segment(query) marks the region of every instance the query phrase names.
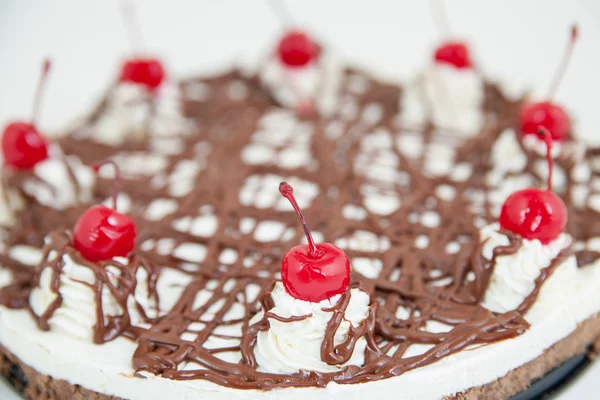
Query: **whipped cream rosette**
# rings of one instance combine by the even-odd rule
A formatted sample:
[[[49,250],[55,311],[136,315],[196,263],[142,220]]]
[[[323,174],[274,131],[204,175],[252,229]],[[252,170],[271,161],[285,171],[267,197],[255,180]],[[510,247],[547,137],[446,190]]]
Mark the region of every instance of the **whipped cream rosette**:
[[[367,341],[365,334],[370,312],[370,296],[359,288],[350,289],[345,293],[317,302],[309,302],[294,298],[287,292],[281,282],[277,282],[269,295],[274,307],[257,314],[254,321],[265,319],[268,323],[268,329],[258,333],[254,351],[259,370],[274,373],[295,373],[301,371],[333,372],[338,371],[350,365],[363,366]]]
[[[436,63],[429,66],[409,83],[400,98],[400,119],[403,125],[407,127],[417,129],[421,128],[431,120],[436,127],[452,131],[461,136],[470,137],[478,134],[483,127],[485,115],[482,111],[484,92],[483,80],[479,72],[471,68],[460,68],[444,63]]]
[[[562,280],[568,281],[569,276],[577,273],[577,262],[573,255],[566,257],[561,253],[568,249],[572,242],[570,235],[563,233],[551,242],[544,244],[537,239],[531,240],[518,237],[501,229],[498,223],[484,227],[480,232],[480,239],[483,245],[482,250],[483,257],[491,263],[492,272],[482,305],[489,310],[500,313],[511,311],[519,308],[530,295],[541,286],[540,277],[546,280],[546,275],[552,275],[544,285],[551,285]]]
[[[153,91],[149,91],[142,85],[130,82],[120,82],[112,88],[103,104],[104,111],[91,127],[86,128],[85,135],[90,136],[94,141],[111,146],[117,146],[127,141],[138,141],[146,137],[161,138],[187,134],[191,131],[192,125],[190,121],[185,118],[182,111],[183,101],[181,91],[175,82],[165,82]]]
[[[339,95],[340,87],[343,76],[343,65],[331,49],[319,46],[313,39],[303,32],[295,30],[290,30],[283,35],[278,43],[277,50],[261,63],[258,73],[258,77],[274,99],[283,107],[294,109],[302,116],[310,116],[316,111],[322,115],[331,115],[336,109],[339,102]]]
[[[371,300],[369,294],[357,288],[349,288],[350,263],[345,253],[337,247],[328,243],[315,244],[289,184],[283,181],[280,185],[280,193],[289,200],[299,217],[309,245],[296,245],[286,254],[282,262],[282,282],[277,282],[263,303],[264,309],[254,317],[254,325],[266,327],[257,333],[256,344],[254,353],[259,370],[272,373],[295,373],[301,371],[336,372],[350,365],[363,366],[367,343],[366,333],[373,329],[374,311],[370,306]]]

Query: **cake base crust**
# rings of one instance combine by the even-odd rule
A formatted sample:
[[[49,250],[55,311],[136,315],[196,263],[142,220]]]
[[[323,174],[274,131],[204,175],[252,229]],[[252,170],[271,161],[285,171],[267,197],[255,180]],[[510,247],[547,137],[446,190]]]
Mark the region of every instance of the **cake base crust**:
[[[92,391],[84,388],[78,385],[74,385],[64,380],[56,379],[40,373],[25,364],[4,347],[0,344],[0,373],[18,390],[23,393],[27,399],[38,400],[125,400],[120,397],[107,395]]]
[[[594,358],[600,353],[600,314],[583,321],[574,332],[548,349],[539,357],[511,371],[505,376],[483,386],[471,388],[464,392],[458,394],[445,397],[444,400],[473,400],[477,399],[496,400],[503,400],[527,389],[531,383],[538,379],[573,356],[588,351],[589,357]],[[25,364],[0,344],[0,373],[30,400],[61,400],[65,399],[84,400],[124,400],[119,397],[98,393],[70,383],[64,380],[56,379],[38,372]]]
[[[571,357],[588,351],[589,356],[593,358],[600,346],[600,313],[582,322],[576,330],[567,337],[556,343],[537,358],[511,371],[506,375],[495,381],[479,387],[475,387],[453,396],[448,396],[444,400],[473,400],[478,399],[495,400],[506,399],[527,389],[533,382],[560,365]]]

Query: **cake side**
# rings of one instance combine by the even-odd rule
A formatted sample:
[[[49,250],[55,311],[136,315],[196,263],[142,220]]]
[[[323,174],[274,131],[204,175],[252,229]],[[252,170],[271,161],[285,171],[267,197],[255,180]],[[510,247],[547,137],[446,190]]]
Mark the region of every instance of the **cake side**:
[[[19,391],[28,399],[32,400],[51,399],[68,399],[81,400],[85,399],[96,400],[124,400],[120,397],[112,396],[96,392],[68,382],[64,380],[56,379],[39,373],[34,369],[28,366],[22,362],[5,348],[0,345],[0,370],[5,378]]]
[[[525,390],[534,382],[573,356],[588,352],[589,357],[593,357],[593,349],[589,347],[600,340],[600,316],[597,315],[583,322],[572,334],[558,342],[548,349],[539,357],[512,371],[495,381],[480,387],[476,387],[455,395],[445,397],[445,400],[467,400],[484,398],[493,400],[498,399],[507,399]]]
[[[576,330],[567,337],[556,343],[537,358],[511,371],[504,376],[491,383],[478,387],[473,388],[458,394],[444,397],[445,400],[466,400],[484,398],[492,400],[499,399],[505,399],[527,389],[531,383],[540,378],[569,358],[589,350],[589,356],[593,356],[593,351],[589,349],[590,343],[600,344],[600,316],[595,316],[586,320],[578,326]],[[122,398],[92,391],[60,379],[56,379],[38,372],[25,364],[4,347],[0,346],[0,370],[3,376],[30,400],[38,400],[50,398],[65,399],[121,400]]]

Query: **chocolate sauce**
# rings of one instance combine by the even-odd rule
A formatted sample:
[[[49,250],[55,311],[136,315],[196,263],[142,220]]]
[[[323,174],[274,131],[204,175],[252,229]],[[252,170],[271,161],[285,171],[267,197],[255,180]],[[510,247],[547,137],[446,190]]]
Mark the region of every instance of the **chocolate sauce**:
[[[209,94],[208,99],[185,99],[184,114],[196,122],[196,133],[172,138],[181,142],[182,152],[163,155],[166,166],[161,173],[122,178],[121,189],[132,201],[131,214],[139,230],[137,248],[127,263],[89,263],[71,247],[69,231],[87,203],[59,212],[26,196],[26,208],[18,213],[19,224],[9,231],[8,245],[42,245],[44,237],[53,230],[44,249],[44,262],[34,270],[0,254],[1,265],[13,272],[14,283],[0,291],[0,303],[10,308],[29,308],[28,295],[45,267],[52,270],[52,291],[58,295],[44,315],[35,317],[41,329],[49,329],[49,321],[62,301],[60,294],[63,255],[94,272],[97,322],[93,340],[100,344],[122,335],[138,343],[131,362],[138,375],[147,372],[178,380],[202,379],[238,389],[269,389],[286,387],[325,386],[331,381],[348,384],[385,379],[428,364],[472,346],[484,345],[520,335],[529,327],[523,316],[535,301],[540,287],[566,254],[562,254],[535,280],[536,288],[516,310],[502,314],[491,313],[480,305],[497,258],[517,251],[521,239],[509,234],[510,246],[495,248],[493,261],[482,258],[479,227],[495,221],[486,174],[491,170],[491,146],[503,130],[517,126],[516,113],[521,101],[508,101],[496,85],[485,85],[485,128],[480,135],[466,139],[430,124],[417,134],[425,147],[440,143],[453,150],[455,164],[468,163],[473,173],[466,181],[453,180],[450,175],[433,177],[423,172],[427,154],[412,156],[403,153],[394,142],[411,131],[399,126],[395,117],[402,88],[373,80],[356,70],[345,71],[340,102],[355,104],[357,113],[338,113],[329,118],[316,116],[296,126],[292,139],[309,129],[308,151],[312,160],[307,166],[288,168],[277,164],[247,165],[241,161],[244,148],[252,141],[265,114],[281,110],[256,77],[247,77],[236,71],[209,79],[184,81],[181,86],[185,93],[195,85],[203,85]],[[321,360],[336,366],[349,360],[359,337],[367,340],[365,364],[330,373],[303,371],[289,375],[260,372],[254,355],[257,333],[269,329],[269,318],[291,323],[309,316],[282,318],[268,312],[274,307],[270,296],[284,253],[304,236],[293,212],[241,201],[239,191],[250,179],[270,176],[311,181],[320,192],[303,211],[316,229],[329,243],[365,230],[390,243],[388,247],[372,250],[345,249],[350,259],[371,258],[381,267],[377,277],[367,277],[354,270],[351,285],[367,292],[372,299],[368,317],[359,325],[350,327],[345,343],[334,345],[334,334],[342,322],[350,297],[348,291],[334,308],[321,349]],[[126,304],[137,286],[136,273],[140,267],[148,271],[150,297],[159,304],[156,283],[165,268],[174,268],[193,277],[171,310],[157,318],[147,316],[140,304],[134,305],[148,326],[133,326]],[[118,155],[139,152],[158,154],[159,150],[151,137],[113,147],[99,144],[85,134],[107,105],[103,102],[87,122],[59,142],[65,154],[79,156],[86,165]],[[357,168],[354,163],[361,157],[367,159],[366,165],[378,164],[381,154],[364,150],[363,138],[377,130],[390,133],[394,143],[386,150],[399,160],[395,169],[405,178],[389,180]],[[565,188],[556,188],[564,198],[569,211],[569,231],[578,242],[600,235],[597,212],[587,206],[578,206],[569,193],[575,184],[569,177]],[[377,215],[364,206],[367,191],[398,196],[401,206],[388,216]],[[184,159],[201,167],[191,178],[177,177],[180,186],[188,178],[189,192],[173,195],[167,179]],[[197,217],[206,212],[217,220],[215,231],[206,237],[173,226]],[[281,222],[286,233],[265,242],[256,238],[257,225],[241,229],[250,220]],[[144,213],[156,198],[176,200],[178,209],[158,220],[148,220]],[[204,245],[207,255],[199,262],[183,259],[172,250],[184,242]],[[103,288],[108,288],[124,313],[106,319],[101,300]],[[373,105],[381,107],[381,119],[376,123],[363,121],[361,112]],[[539,184],[542,180],[532,167],[537,156],[528,152],[528,164],[521,173]],[[600,254],[589,249],[577,253],[580,268],[598,259]],[[111,180],[100,179],[96,188],[96,201],[110,196]],[[247,96],[241,99],[228,96],[231,83],[246,85]],[[449,332],[432,333],[424,329],[430,320],[449,325]],[[436,227],[417,222],[427,212],[440,216]],[[414,343],[432,346],[421,355],[405,356]],[[365,218],[348,218],[343,211],[348,205],[362,210]],[[567,158],[556,161],[568,177],[576,163]],[[302,144],[291,141],[270,145],[275,153]],[[107,270],[111,264],[122,271],[117,283],[110,281]],[[199,292],[208,291],[211,297],[199,307],[193,306]],[[450,187],[456,194],[451,200],[438,194],[439,186]],[[366,82],[366,90],[357,92],[349,85],[353,79]],[[235,261],[225,262],[220,257],[225,250],[235,251]],[[218,332],[218,328],[239,326],[239,334]],[[600,150],[589,150],[584,161],[600,157]],[[230,362],[219,355],[236,353],[240,362]],[[427,236],[428,246],[416,246],[416,238]],[[227,314],[234,306],[241,310],[234,320]],[[255,298],[249,294],[249,287],[257,287],[260,294]],[[14,179],[9,183],[19,191],[22,180]],[[249,323],[262,308],[265,317]],[[171,248],[166,252],[157,245],[161,240]],[[600,170],[592,170],[592,179],[600,179]],[[277,185],[268,188],[260,187],[277,195]],[[226,341],[215,347],[215,338]],[[599,191],[590,186],[590,196]],[[51,251],[59,256],[48,260]]]
[[[276,314],[270,312],[266,312],[268,313],[265,313],[265,318],[269,318],[277,320],[277,321],[286,323],[295,322],[301,321],[306,319],[312,317],[312,314],[304,315],[300,316],[282,317]]]

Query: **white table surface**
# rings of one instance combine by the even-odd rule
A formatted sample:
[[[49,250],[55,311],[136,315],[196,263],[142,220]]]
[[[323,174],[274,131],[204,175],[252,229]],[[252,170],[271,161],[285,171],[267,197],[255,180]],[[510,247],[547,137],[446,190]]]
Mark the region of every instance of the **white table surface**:
[[[41,112],[40,125],[44,131],[58,130],[88,110],[114,76],[119,61],[130,49],[122,24],[118,0],[0,0],[0,123],[15,118],[28,118],[34,89],[43,57],[47,55],[53,58],[53,69]],[[596,143],[600,143],[600,114],[598,110],[600,93],[600,0],[506,0],[500,1],[466,0],[446,0],[454,35],[469,39],[478,62],[487,75],[507,79],[541,94],[545,92],[566,44],[570,23],[579,22],[581,34],[571,65],[556,99],[565,103],[577,121],[580,133]],[[256,57],[281,28],[281,24],[268,8],[264,0],[137,0],[136,5],[146,48],[162,57],[172,74],[178,76],[218,70],[236,61]],[[429,59],[432,45],[439,36],[431,21],[428,0],[288,0],[289,7],[299,24],[316,33],[349,59],[392,77],[406,78]],[[596,363],[573,385],[557,397],[561,400],[598,398],[600,363]],[[0,382],[0,399],[10,400],[16,396]]]

